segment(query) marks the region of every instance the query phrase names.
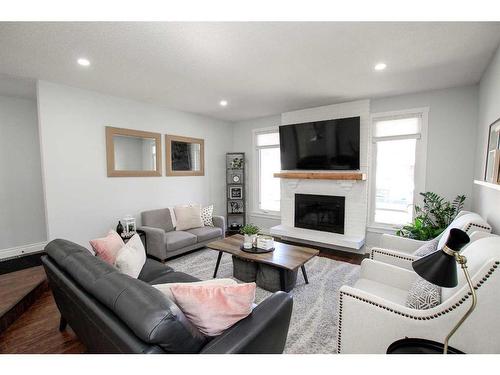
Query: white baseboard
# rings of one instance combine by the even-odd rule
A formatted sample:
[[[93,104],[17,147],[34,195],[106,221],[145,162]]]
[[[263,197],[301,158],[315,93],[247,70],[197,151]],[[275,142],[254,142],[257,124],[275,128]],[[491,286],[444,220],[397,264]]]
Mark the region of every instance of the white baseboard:
[[[29,254],[38,252],[43,250],[47,243],[46,241],[37,243],[4,249],[0,249],[0,260],[4,260],[10,258],[21,256]]]

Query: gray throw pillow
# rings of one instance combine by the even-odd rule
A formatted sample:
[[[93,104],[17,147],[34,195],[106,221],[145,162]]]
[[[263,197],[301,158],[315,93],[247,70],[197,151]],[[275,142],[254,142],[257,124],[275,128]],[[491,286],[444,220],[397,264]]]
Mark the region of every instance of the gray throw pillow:
[[[436,238],[435,239],[428,241],[423,245],[416,250],[413,254],[414,256],[421,257],[425,256],[436,251],[440,239]]]
[[[413,309],[424,310],[429,309],[438,305],[441,303],[441,288],[435,285],[430,283],[424,279],[420,277],[418,277],[411,287],[407,297],[406,306]]]

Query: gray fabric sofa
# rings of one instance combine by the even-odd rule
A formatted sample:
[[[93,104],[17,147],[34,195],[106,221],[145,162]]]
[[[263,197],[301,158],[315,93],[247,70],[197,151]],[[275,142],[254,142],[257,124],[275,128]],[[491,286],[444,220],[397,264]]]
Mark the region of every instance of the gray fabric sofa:
[[[167,208],[147,211],[141,213],[142,226],[138,228],[146,233],[146,244],[148,255],[163,261],[174,256],[182,254],[203,247],[210,242],[224,238],[225,234],[225,219],[221,216],[214,216],[213,221],[214,227],[208,226],[181,231],[176,231],[175,228],[171,210]]]
[[[282,353],[286,342],[293,303],[292,296],[283,292],[274,293],[255,307],[250,315],[240,321],[217,337],[205,337],[186,317],[176,304],[151,285],[162,283],[176,283],[200,281],[193,276],[179,272],[155,260],[148,258],[137,279],[132,278],[120,272],[114,267],[93,255],[85,248],[66,240],[57,239],[50,242],[45,249],[47,255],[41,257],[56,304],[61,314],[60,331],[64,330],[68,323],[85,346],[88,353],[214,353],[228,354],[235,353]]]

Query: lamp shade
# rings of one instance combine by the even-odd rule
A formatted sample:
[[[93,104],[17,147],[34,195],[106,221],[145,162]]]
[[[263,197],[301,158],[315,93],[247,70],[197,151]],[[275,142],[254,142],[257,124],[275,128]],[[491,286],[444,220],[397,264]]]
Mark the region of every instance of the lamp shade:
[[[454,287],[458,284],[457,273],[457,263],[454,256],[440,249],[439,250],[417,260],[412,263],[412,266],[416,273],[423,278],[433,284],[443,287]],[[464,231],[454,228],[450,230],[450,232],[445,247],[457,252],[470,241],[469,237]]]

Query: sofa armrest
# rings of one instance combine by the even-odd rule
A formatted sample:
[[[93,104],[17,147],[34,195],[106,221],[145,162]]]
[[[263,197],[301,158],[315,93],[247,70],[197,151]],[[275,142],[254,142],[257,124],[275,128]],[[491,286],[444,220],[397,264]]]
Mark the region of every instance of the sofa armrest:
[[[283,292],[276,292],[258,305],[249,316],[239,322],[222,334],[211,341],[202,349],[201,353],[208,354],[278,354],[283,353],[287,337],[292,310],[293,301],[290,294]]]
[[[364,259],[361,264],[360,278],[367,279],[403,290],[409,290],[412,284],[418,276],[413,270],[404,269],[400,267],[368,259]]]
[[[147,253],[154,256],[159,259],[164,259],[165,247],[165,232],[163,229],[159,228],[144,226],[142,226],[137,229],[144,231],[146,235],[146,243]]]
[[[383,234],[380,241],[380,248],[391,249],[406,253],[412,253],[428,241],[421,241],[413,239],[387,234]]]
[[[223,216],[213,216],[212,219],[214,226],[220,228],[222,231],[222,236],[224,239],[226,230],[225,219]]]
[[[370,259],[376,261],[385,263],[410,270],[412,270],[412,262],[419,258],[415,256],[407,253],[394,250],[374,247],[370,251]]]

